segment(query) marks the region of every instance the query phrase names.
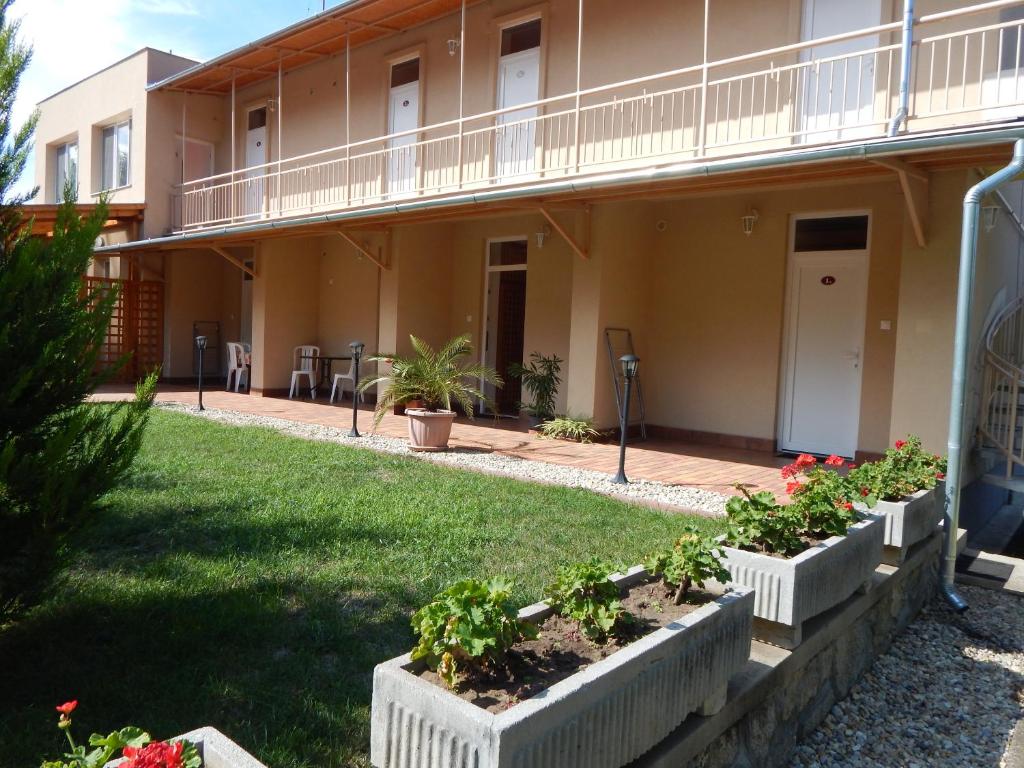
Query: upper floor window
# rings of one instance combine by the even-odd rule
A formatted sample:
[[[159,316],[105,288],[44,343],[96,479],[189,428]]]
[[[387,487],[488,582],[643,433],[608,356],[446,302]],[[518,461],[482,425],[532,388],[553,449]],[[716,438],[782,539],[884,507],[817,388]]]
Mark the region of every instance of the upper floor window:
[[[105,127],[102,132],[102,179],[101,190],[109,190],[127,186],[130,182],[130,158],[131,120]]]
[[[78,180],[78,142],[69,142],[57,147],[55,155],[55,201],[63,202],[66,188],[70,186],[72,198],[77,198]]]
[[[541,42],[541,20],[537,18],[518,25],[504,28],[501,33],[501,56],[506,56],[539,47]]]

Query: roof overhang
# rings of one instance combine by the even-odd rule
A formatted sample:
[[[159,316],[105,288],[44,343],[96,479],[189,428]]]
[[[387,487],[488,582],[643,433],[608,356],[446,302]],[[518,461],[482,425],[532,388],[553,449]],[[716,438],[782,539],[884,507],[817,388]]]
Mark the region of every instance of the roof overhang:
[[[97,249],[97,253],[145,250],[174,250],[251,243],[258,239],[312,235],[350,228],[417,223],[515,212],[568,203],[574,205],[612,200],[683,197],[749,189],[895,179],[892,169],[876,161],[894,157],[924,172],[1005,164],[1007,146],[1024,137],[1024,124],[1013,124],[890,138],[662,166],[652,168],[490,189],[366,206],[336,212],[254,222],[139,241]]]
[[[461,0],[346,0],[338,5],[208,61],[189,68],[149,86],[149,90],[171,90],[213,94],[230,94],[233,80],[237,89],[276,77],[279,68],[287,72],[343,52],[347,45],[357,47],[453,13],[461,7]]]
[[[51,236],[56,222],[60,204],[40,204],[36,203],[20,206],[26,222],[31,222],[31,234],[35,236]],[[103,226],[104,231],[115,229],[142,221],[146,206],[142,203],[123,203],[115,204],[107,203],[107,217]],[[79,216],[89,216],[97,209],[97,204],[77,204],[74,209]]]

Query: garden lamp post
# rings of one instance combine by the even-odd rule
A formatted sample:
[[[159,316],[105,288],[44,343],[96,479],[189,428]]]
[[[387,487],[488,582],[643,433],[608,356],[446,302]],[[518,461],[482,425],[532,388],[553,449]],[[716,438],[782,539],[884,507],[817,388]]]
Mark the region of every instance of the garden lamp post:
[[[620,412],[620,446],[618,472],[613,482],[619,484],[627,484],[628,480],[624,471],[626,445],[632,384],[637,372],[639,358],[631,353],[620,357],[625,383],[623,403]]]
[[[348,435],[350,437],[360,437],[357,427],[358,407],[358,399],[359,365],[365,346],[363,342],[359,341],[352,341],[350,345],[351,354],[353,362],[353,406],[352,427]]]
[[[203,404],[203,380],[204,354],[207,344],[207,337],[201,335],[195,337],[195,342],[198,353],[198,410],[201,411],[205,410]]]

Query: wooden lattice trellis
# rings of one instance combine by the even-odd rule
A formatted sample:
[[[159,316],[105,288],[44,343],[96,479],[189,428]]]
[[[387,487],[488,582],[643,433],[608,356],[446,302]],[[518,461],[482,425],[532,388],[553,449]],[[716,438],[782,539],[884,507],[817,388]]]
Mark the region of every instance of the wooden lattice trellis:
[[[118,365],[127,354],[128,361],[115,377],[122,380],[137,380],[162,364],[163,284],[155,281],[129,280],[87,276],[85,280],[85,289],[90,296],[101,297],[106,291],[117,290],[118,295],[97,362],[102,369],[109,369]]]

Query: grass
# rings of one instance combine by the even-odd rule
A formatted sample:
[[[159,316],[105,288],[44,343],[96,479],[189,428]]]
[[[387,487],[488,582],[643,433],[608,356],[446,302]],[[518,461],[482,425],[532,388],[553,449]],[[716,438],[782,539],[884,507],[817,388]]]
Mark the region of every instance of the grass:
[[[712,531],[717,523],[629,505],[584,491],[522,483],[344,447],[289,438],[265,429],[229,427],[176,412],[156,411],[131,479],[107,498],[104,508],[65,543],[57,570],[38,604],[0,634],[0,766],[33,766],[62,749],[53,706],[72,697],[81,701],[74,723],[79,735],[136,723],[162,739],[203,724],[216,726],[273,768],[366,766],[373,665],[406,651],[414,643],[408,617],[419,606],[456,579],[502,574],[515,578],[520,603],[536,600],[559,563],[598,556],[631,562],[670,541],[688,521]]]

